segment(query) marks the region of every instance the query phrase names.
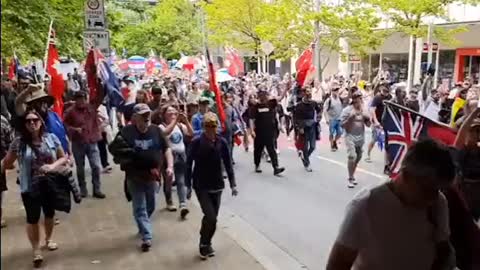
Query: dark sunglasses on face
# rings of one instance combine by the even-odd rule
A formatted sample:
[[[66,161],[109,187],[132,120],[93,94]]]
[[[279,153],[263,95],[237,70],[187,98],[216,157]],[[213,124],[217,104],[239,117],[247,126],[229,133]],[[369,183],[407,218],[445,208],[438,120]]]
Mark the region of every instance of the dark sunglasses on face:
[[[28,123],[37,123],[41,120],[38,118],[30,118],[25,120],[27,124]]]

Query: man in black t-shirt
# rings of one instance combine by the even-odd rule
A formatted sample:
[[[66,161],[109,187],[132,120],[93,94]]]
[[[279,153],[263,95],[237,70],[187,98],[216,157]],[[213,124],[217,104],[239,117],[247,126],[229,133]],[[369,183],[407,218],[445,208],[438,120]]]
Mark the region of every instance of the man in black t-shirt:
[[[392,98],[388,85],[383,84],[379,86],[380,92],[375,95],[370,105],[370,111],[372,127],[372,137],[371,141],[368,146],[366,162],[371,162],[371,152],[375,144],[377,136],[379,135],[379,132],[383,130],[382,124],[382,114],[383,116],[385,106],[384,101]],[[388,160],[386,153],[385,155],[385,164],[384,173],[389,175]]]
[[[162,164],[166,161],[166,175],[170,178],[173,174],[173,157],[171,148],[165,136],[158,126],[151,124],[151,111],[148,105],[144,103],[138,103],[133,108],[133,114],[132,118],[134,123],[126,126],[120,131],[120,136],[129,147],[130,153],[120,164],[122,169],[126,174],[126,182],[127,188],[132,200],[133,214],[139,230],[142,240],[141,248],[144,252],[149,251],[152,244],[152,226],[150,221],[150,217],[155,209],[156,201],[155,196],[161,173]],[[117,144],[120,139],[117,137],[112,144]],[[110,147],[112,154],[118,158],[112,149],[112,145]]]
[[[261,173],[260,165],[261,157],[264,148],[266,147],[268,154],[269,154],[274,171],[274,175],[277,175],[283,172],[286,168],[279,167],[277,154],[275,150],[275,137],[277,130],[276,109],[276,105],[268,101],[268,92],[264,91],[259,91],[258,93],[259,103],[251,107],[250,123],[252,134],[251,134],[254,139],[254,156],[255,170],[257,173]]]

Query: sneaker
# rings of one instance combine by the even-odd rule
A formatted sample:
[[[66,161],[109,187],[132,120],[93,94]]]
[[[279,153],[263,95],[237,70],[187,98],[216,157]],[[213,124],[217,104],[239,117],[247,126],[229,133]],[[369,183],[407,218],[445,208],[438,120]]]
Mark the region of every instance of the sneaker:
[[[348,179],[348,188],[354,188],[355,187],[354,180],[355,179]]]
[[[358,185],[358,181],[354,178],[351,180],[354,185]]]
[[[113,168],[110,166],[106,166],[108,167],[104,167],[102,170],[102,173],[107,174],[112,172]]]
[[[335,150],[336,152],[338,150],[338,146],[336,141],[333,142],[333,147]]]
[[[313,171],[310,166],[305,166],[305,170],[308,172],[312,172]]]
[[[141,248],[142,252],[146,252],[150,251],[150,249],[152,245],[150,240],[144,240],[141,245]]]
[[[280,150],[278,149],[276,149],[276,154],[279,155],[280,154]]]
[[[209,251],[208,247],[210,246],[204,245],[200,245],[199,250],[199,255],[202,260],[206,260],[209,255]]]
[[[370,163],[372,163],[372,161],[370,157],[367,157],[365,160],[365,162]]]
[[[105,199],[106,197],[106,195],[100,191],[95,192],[93,193],[93,197],[99,199]]]
[[[185,219],[186,217],[189,213],[189,211],[187,207],[185,206],[181,206],[180,209],[180,215],[181,219]]]
[[[54,223],[54,225],[59,225],[60,223],[60,222],[59,218],[55,218]]]
[[[389,176],[391,173],[389,165],[386,165],[384,168],[384,174]]]
[[[208,245],[206,249],[207,251],[207,256],[210,257],[214,257],[215,255],[215,251],[210,244],[209,247]]]
[[[262,171],[259,166],[256,166],[255,168],[255,172],[258,173],[262,173]]]
[[[88,190],[86,189],[81,189],[81,196],[82,198],[86,198],[88,195]]]
[[[285,168],[281,167],[278,167],[274,169],[274,175],[277,176],[285,171]]]
[[[172,204],[174,203],[167,203],[166,209],[171,212],[173,212],[177,211],[177,209],[175,205]]]
[[[40,251],[38,251],[35,255],[34,253],[33,264],[34,268],[40,268],[43,262],[43,257],[40,253]]]
[[[267,156],[266,158],[266,162],[268,163],[272,163],[271,162],[270,156]]]

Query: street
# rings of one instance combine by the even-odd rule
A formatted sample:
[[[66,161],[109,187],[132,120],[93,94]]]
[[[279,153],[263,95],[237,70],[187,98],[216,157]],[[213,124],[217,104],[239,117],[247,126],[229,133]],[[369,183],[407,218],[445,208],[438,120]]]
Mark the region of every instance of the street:
[[[80,205],[75,205],[70,215],[59,213],[61,224],[55,227],[54,238],[60,245],[60,249],[47,255],[46,269],[138,269],[159,264],[175,269],[324,269],[328,254],[343,216],[345,205],[360,189],[381,182],[384,176],[380,174],[383,164],[381,153],[375,148],[372,164],[361,163],[357,176],[359,184],[355,189],[348,189],[346,184],[345,151],[342,143],[338,152],[331,153],[323,132],[323,140],[319,142],[312,158],[313,173],[306,173],[290,142],[283,136],[279,139],[280,164],[288,168],[282,177],[274,177],[269,163],[262,163],[263,174],[253,173],[253,158],[252,149],[248,154],[241,148],[235,148],[236,174],[240,195],[235,198],[231,197],[227,189],[224,193],[216,240],[217,258],[204,263],[197,259],[197,238],[201,215],[196,199],[191,201],[192,212],[187,222],[178,222],[178,213],[169,213],[164,210],[165,204],[163,194],[158,197],[157,212],[154,217],[154,229],[156,240],[151,254],[142,254],[136,249],[135,228],[131,212],[131,205],[125,202],[122,187],[123,174],[116,166],[112,175],[102,175],[108,198],[103,201],[89,198]],[[30,269],[30,248],[24,230],[24,212],[11,173],[9,177],[9,190],[4,214],[9,226],[2,230],[2,269]]]
[[[263,174],[256,174],[253,170],[253,153],[246,153],[241,149],[237,148],[236,155],[236,169],[239,188],[241,194],[236,198],[225,196],[225,205],[229,210],[238,215],[273,242],[288,255],[309,269],[324,269],[329,252],[337,233],[339,225],[344,215],[345,206],[355,194],[363,188],[376,184],[386,179],[382,174],[383,168],[383,157],[377,147],[372,152],[372,164],[361,162],[357,174],[358,186],[354,189],[347,189],[346,151],[341,143],[339,151],[332,153],[329,148],[327,134],[323,132],[322,141],[317,143],[317,149],[312,155],[312,167],[314,171],[310,173],[305,171],[295,151],[292,147],[292,142],[288,142],[283,138],[279,139],[280,148],[284,148],[280,154],[280,165],[287,167],[283,177],[273,177],[271,166],[267,162],[262,163]],[[278,265],[279,269],[286,269]]]

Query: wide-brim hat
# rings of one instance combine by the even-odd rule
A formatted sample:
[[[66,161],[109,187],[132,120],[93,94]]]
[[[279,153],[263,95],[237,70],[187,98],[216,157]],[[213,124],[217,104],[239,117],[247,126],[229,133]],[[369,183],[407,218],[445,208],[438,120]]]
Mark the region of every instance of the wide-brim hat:
[[[27,104],[31,103],[35,101],[44,100],[51,106],[54,102],[54,98],[45,92],[40,84],[31,84],[27,87],[30,88],[35,88],[31,90],[27,89],[23,91],[31,91],[31,94],[27,95],[25,102]]]

